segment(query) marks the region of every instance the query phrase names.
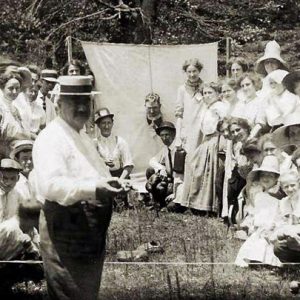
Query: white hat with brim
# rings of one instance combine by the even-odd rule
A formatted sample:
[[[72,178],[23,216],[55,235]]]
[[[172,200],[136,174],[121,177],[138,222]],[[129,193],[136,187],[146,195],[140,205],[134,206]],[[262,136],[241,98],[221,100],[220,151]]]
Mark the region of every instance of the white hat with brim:
[[[247,178],[247,181],[253,181],[259,173],[260,172],[265,172],[277,174],[278,176],[280,175],[280,171],[279,162],[276,156],[270,155],[269,156],[265,156],[262,162],[261,166],[254,169],[250,172]]]
[[[51,82],[57,83],[58,82],[57,77],[58,79],[58,72],[55,70],[47,69],[45,69],[41,71],[41,79],[44,80]]]
[[[300,128],[300,113],[299,108],[297,112],[297,110],[291,114],[288,115],[284,121],[284,125],[276,129],[272,134],[274,143],[278,148],[282,148],[287,146],[290,145],[297,145],[297,143],[288,136],[286,134],[286,129],[291,126],[298,125],[299,125]]]
[[[20,164],[16,161],[8,158],[4,158],[6,159],[2,159],[0,163],[0,169],[13,169],[18,171],[22,170],[22,168]]]
[[[288,69],[287,64],[280,55],[280,51],[281,52],[279,44],[274,40],[275,41],[272,41],[268,42],[265,48],[265,52],[263,56],[256,61],[256,72],[263,75],[267,75],[264,64],[264,61],[268,59],[275,59],[279,61],[282,65],[280,68],[281,69],[286,70]]]
[[[11,146],[12,150],[10,153],[10,158],[14,160],[16,157],[16,155],[22,151],[27,150],[32,150],[33,146],[33,141],[31,140],[17,140],[13,142],[12,142]]]
[[[102,93],[97,91],[92,91],[92,80],[90,76],[61,76],[58,78],[59,88],[55,91],[50,92],[51,94],[65,96],[89,96],[98,94]]]

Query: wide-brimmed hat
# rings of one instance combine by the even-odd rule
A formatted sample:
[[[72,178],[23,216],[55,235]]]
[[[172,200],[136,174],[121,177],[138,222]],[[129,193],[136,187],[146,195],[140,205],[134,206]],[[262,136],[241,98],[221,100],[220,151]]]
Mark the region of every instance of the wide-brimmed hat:
[[[266,45],[264,55],[256,61],[256,72],[263,75],[266,75],[267,73],[265,69],[264,64],[263,62],[268,59],[275,59],[279,61],[282,65],[281,69],[287,70],[287,64],[280,55],[281,52],[280,45],[274,40],[269,42]]]
[[[272,134],[274,143],[278,148],[282,148],[289,145],[295,145],[295,141],[291,140],[291,138],[287,136],[286,135],[286,129],[291,126],[295,125],[299,125],[300,127],[300,111],[299,109],[286,116],[284,120],[284,125],[276,129]]]
[[[109,109],[107,108],[103,108],[99,109],[95,114],[95,118],[94,116],[95,123],[96,123],[102,119],[106,117],[110,117],[113,118],[114,116],[114,114],[110,113]]]
[[[11,143],[11,149],[12,149],[10,153],[10,158],[14,160],[16,157],[16,155],[22,151],[27,150],[32,150],[33,146],[33,141],[31,140],[16,140]]]
[[[22,168],[20,164],[16,161],[12,159],[6,158],[4,159],[2,159],[0,163],[0,168],[1,170],[6,169],[14,169],[19,171],[23,169]]]
[[[286,75],[283,80],[282,83],[286,88],[286,89],[292,93],[294,93],[295,85],[296,82],[300,82],[300,70],[296,70]]]
[[[257,176],[259,172],[266,172],[273,173],[279,175],[280,175],[280,167],[279,162],[277,157],[273,155],[268,155],[266,156],[265,156],[260,166],[258,167],[253,169],[249,174],[247,178],[247,181],[253,181]]]
[[[41,71],[41,79],[51,82],[57,83],[58,73],[56,70],[49,69],[45,69]]]
[[[159,127],[155,129],[156,132],[159,136],[160,132],[164,129],[168,129],[171,130],[175,132],[176,130],[176,129],[173,123],[171,122],[165,121],[164,123],[163,121]]]

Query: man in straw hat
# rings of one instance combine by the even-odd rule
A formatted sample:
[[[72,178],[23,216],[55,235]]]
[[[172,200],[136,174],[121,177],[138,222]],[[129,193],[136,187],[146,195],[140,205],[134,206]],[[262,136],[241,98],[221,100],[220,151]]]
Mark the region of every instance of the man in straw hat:
[[[46,114],[46,125],[52,121],[56,116],[56,111],[54,103],[51,100],[51,95],[50,93],[53,89],[57,81],[58,74],[56,70],[46,69],[45,69],[41,71],[41,87],[38,93],[36,101],[44,110]]]
[[[87,300],[96,299],[99,291],[104,258],[106,234],[110,221],[112,209],[112,197],[120,193],[128,193],[129,187],[121,179],[111,178],[107,167],[99,155],[92,141],[82,129],[90,114],[90,106],[92,85],[89,76],[63,76],[58,79],[60,84],[59,111],[59,116],[40,133],[33,147],[33,161],[36,174],[37,188],[44,200],[40,217],[41,253],[43,258],[49,298],[54,299]]]

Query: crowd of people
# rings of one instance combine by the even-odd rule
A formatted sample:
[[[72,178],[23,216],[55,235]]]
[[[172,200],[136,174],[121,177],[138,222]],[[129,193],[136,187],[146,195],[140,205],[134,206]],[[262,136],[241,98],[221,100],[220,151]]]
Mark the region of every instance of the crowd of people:
[[[281,55],[280,47],[276,41],[269,41],[266,46],[264,54],[254,64],[254,70],[249,67],[250,63],[241,57],[233,57],[228,64],[229,76],[216,82],[204,82],[200,76],[203,66],[200,58],[185,61],[182,68],[187,77],[185,83],[178,88],[177,101],[174,111],[175,124],[163,118],[160,110],[161,104],[160,95],[151,92],[145,99],[146,121],[165,146],[149,162],[149,168],[144,171],[147,179],[146,188],[156,209],[179,213],[190,212],[197,215],[223,218],[224,222],[236,229],[236,237],[246,240],[237,254],[236,265],[247,266],[252,262],[260,262],[274,266],[280,266],[286,262],[300,262],[300,147],[300,71],[290,70]],[[100,108],[89,117],[84,106],[80,107],[80,100],[75,101],[73,96],[92,97],[93,93],[90,89],[94,80],[79,60],[71,60],[60,72],[50,69],[41,70],[35,65],[24,66],[10,60],[0,63],[0,174],[0,259],[40,258],[38,224],[39,215],[42,205],[48,222],[56,222],[47,218],[58,209],[49,199],[54,198],[60,206],[73,205],[77,201],[91,195],[92,188],[87,181],[86,173],[78,183],[78,187],[68,179],[77,177],[87,163],[78,153],[85,153],[96,166],[107,168],[103,174],[129,180],[134,164],[128,143],[121,137],[113,133],[115,115],[106,107]],[[76,121],[76,117],[81,114],[88,118],[83,129],[94,142],[76,134],[81,130],[81,123]],[[126,194],[109,191],[123,201],[126,208],[132,207]],[[58,162],[69,172],[60,182]],[[46,265],[51,269],[51,254],[45,250]],[[63,161],[59,155],[60,145],[69,156]],[[73,128],[74,132],[63,124],[60,117]],[[73,110],[74,119],[68,115],[67,109]],[[78,83],[70,78],[78,76]],[[35,155],[33,165],[32,154],[33,148]],[[49,136],[40,133],[46,130]]]

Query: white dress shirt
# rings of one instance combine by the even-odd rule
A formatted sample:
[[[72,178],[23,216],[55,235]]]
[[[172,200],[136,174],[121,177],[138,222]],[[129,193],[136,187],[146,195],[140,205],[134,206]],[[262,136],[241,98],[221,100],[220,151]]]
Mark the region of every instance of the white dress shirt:
[[[56,115],[57,115],[55,106],[53,102],[51,101],[50,96],[47,95],[45,98],[46,106],[46,125],[48,125],[54,118],[55,120]],[[43,95],[40,90],[38,93],[38,95],[36,101],[36,102],[43,110]]]
[[[11,191],[7,193],[1,189],[0,190],[0,223],[9,219],[16,216],[18,211],[19,204],[21,200],[21,196],[15,186]]]
[[[78,133],[61,118],[57,116],[38,136],[33,147],[33,160],[36,177],[37,188],[41,197],[50,201],[54,201],[62,205],[71,205],[79,201],[88,200],[95,200],[96,196],[96,184],[98,180],[104,177],[110,177],[109,171],[104,162],[99,155],[92,141],[83,130]]]
[[[165,146],[162,148],[160,152],[150,159],[149,163],[150,167],[151,167],[157,172],[161,170],[165,170],[168,174],[172,175],[171,172],[171,168],[168,155],[169,153],[169,148],[171,152],[171,153],[172,164],[174,168],[174,158],[176,150],[175,144],[174,140],[173,142],[169,147]]]
[[[24,93],[20,93],[17,98],[17,99],[13,101],[13,105],[17,108],[21,117],[23,127],[27,130],[33,133],[37,134],[40,130],[41,126],[45,125],[46,121],[46,114],[44,110],[41,105],[35,101],[30,102],[29,100]]]
[[[97,143],[97,149],[100,155],[105,161],[109,160],[113,160],[115,166],[109,169],[113,171],[118,170],[127,166],[133,166],[133,162],[131,154],[127,142],[122,138],[118,136],[112,135],[108,137],[103,137],[100,133],[95,142]]]

